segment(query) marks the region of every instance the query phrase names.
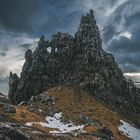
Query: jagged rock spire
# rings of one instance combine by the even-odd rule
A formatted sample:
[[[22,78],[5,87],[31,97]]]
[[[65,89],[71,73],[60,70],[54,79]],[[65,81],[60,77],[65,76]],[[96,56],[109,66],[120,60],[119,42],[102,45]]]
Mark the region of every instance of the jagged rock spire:
[[[94,11],[92,10],[90,10],[89,14],[88,12],[86,16],[82,16],[79,28],[78,27],[78,31],[75,35],[75,36],[77,40],[87,44],[88,43],[93,44],[91,45],[95,47],[99,47],[101,48],[102,41],[101,41],[99,28],[98,27],[96,24],[96,21],[94,17]]]
[[[95,96],[103,101],[113,109],[115,108],[118,112],[123,114],[129,119],[134,120],[133,123],[140,125],[140,117],[136,117],[140,114],[140,89],[137,89],[133,83],[127,81],[124,77],[122,72],[115,61],[114,57],[110,54],[104,51],[101,47],[101,42],[99,30],[96,24],[94,17],[94,12],[92,9],[87,15],[82,17],[81,20],[80,26],[77,33],[75,34],[75,38],[68,34],[62,33],[58,33],[52,36],[51,41],[45,41],[43,36],[41,37],[37,47],[33,53],[29,49],[25,55],[26,60],[24,64],[20,78],[19,78],[14,74],[11,73],[9,79],[9,97],[12,103],[18,104],[22,101],[28,101],[33,96],[35,96],[49,88],[60,85],[76,87],[86,90]],[[48,53],[47,49],[49,47],[55,50]]]

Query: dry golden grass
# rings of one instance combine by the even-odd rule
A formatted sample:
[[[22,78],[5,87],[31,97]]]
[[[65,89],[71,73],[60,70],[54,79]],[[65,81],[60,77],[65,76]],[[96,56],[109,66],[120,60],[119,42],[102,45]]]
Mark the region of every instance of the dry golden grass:
[[[55,103],[55,107],[60,111],[64,113],[64,116],[70,120],[74,121],[74,122],[78,121],[75,119],[78,118],[79,114],[84,114],[91,118],[100,124],[101,124],[102,127],[107,127],[112,131],[114,136],[116,140],[128,140],[127,136],[121,135],[120,136],[120,132],[119,132],[117,127],[120,125],[121,116],[118,115],[113,113],[112,111],[105,106],[100,103],[88,94],[83,91],[78,91],[80,90],[69,88],[70,87],[65,87],[59,86],[61,87],[53,88],[49,89],[48,92],[50,96],[54,96],[56,100]],[[101,127],[97,126],[88,126],[84,128],[89,132],[94,131]]]
[[[32,128],[32,129],[36,129],[44,133],[49,133],[51,131],[56,130],[58,129],[55,129],[44,127],[39,124],[39,122],[45,122],[45,117],[42,116],[37,114],[30,111],[29,111],[27,106],[19,106],[21,107],[17,107],[16,112],[15,114],[11,115],[11,119],[12,118],[21,123],[22,124],[24,124],[28,122],[36,122],[38,123],[33,123]],[[23,115],[24,113],[24,117]]]
[[[11,119],[12,118],[18,121],[19,122],[25,124],[23,123],[30,122],[38,122],[46,120],[44,119],[45,118],[28,110],[28,108],[24,106],[21,106],[16,108],[16,113],[11,115]]]
[[[128,140],[128,138],[120,133],[117,128],[120,124],[120,120],[123,119],[120,115],[115,114],[108,108],[104,105],[103,105],[98,101],[96,100],[87,93],[83,91],[76,89],[61,86],[59,87],[52,88],[48,90],[48,94],[55,97],[55,102],[54,106],[59,112],[63,112],[63,114],[66,119],[66,120],[70,120],[76,124],[82,123],[79,120],[80,113],[81,114],[85,115],[92,119],[100,125],[95,125],[93,126],[89,125],[84,128],[87,132],[97,132],[98,130],[99,129],[103,127],[107,127],[112,131],[115,138],[115,140]],[[14,114],[10,114],[10,117],[15,120],[21,123],[22,124],[24,124],[28,122],[43,122],[45,121],[45,117],[30,111],[27,106],[18,106],[20,107],[16,107],[16,113]],[[33,124],[32,126],[33,130],[34,128],[41,131],[45,133],[49,133],[49,131],[56,130],[56,129],[47,128],[42,126],[38,124]],[[76,138],[73,137],[73,140],[88,140],[86,139],[96,140],[96,138],[90,137],[91,138],[86,138],[83,136],[84,137]],[[46,104],[40,103],[39,101],[38,106],[39,108],[45,111],[47,108]],[[0,110],[0,114],[4,113],[1,107]]]

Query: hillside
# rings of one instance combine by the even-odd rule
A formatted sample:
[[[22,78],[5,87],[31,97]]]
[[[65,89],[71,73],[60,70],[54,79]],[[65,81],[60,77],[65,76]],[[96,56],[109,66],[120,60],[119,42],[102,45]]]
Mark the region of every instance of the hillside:
[[[51,88],[47,91],[41,94],[34,97],[27,103],[23,102],[22,106],[12,106],[16,109],[16,113],[6,113],[4,108],[1,105],[0,110],[0,118],[3,123],[3,127],[12,127],[6,133],[2,127],[0,129],[1,134],[8,137],[11,137],[11,140],[13,136],[12,129],[20,133],[21,134],[15,135],[14,140],[16,140],[20,137],[22,139],[26,138],[28,140],[29,138],[35,140],[45,140],[46,138],[49,140],[58,139],[81,140],[96,140],[100,138],[102,140],[128,140],[130,139],[120,132],[118,128],[121,123],[120,120],[124,120],[124,118],[116,113],[107,108],[104,104],[102,104],[97,100],[93,98],[88,94],[84,91],[68,87],[58,86],[60,87]],[[2,102],[3,97],[0,101]],[[60,114],[60,119],[59,117]]]

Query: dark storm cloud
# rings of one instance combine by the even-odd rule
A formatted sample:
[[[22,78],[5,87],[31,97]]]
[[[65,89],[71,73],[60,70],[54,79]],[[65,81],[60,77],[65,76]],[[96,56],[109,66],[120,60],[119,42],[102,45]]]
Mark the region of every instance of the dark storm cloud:
[[[103,47],[108,51],[114,54],[117,61],[121,66],[125,70],[130,71],[134,70],[135,71],[139,69],[140,65],[139,58],[138,58],[140,50],[139,40],[140,34],[140,0],[98,0],[100,1],[94,0],[69,0],[71,1],[65,0],[0,0],[0,30],[5,31],[9,35],[9,31],[11,37],[16,39],[15,35],[11,34],[11,32],[16,34],[20,34],[24,33],[29,34],[31,38],[37,37],[43,34],[48,38],[54,33],[58,31],[64,32],[68,32],[72,34],[76,32],[79,23],[80,17],[92,8],[95,10],[95,14],[98,24],[101,29],[102,38],[103,42]],[[25,39],[24,44],[17,45],[18,48],[29,48],[33,44],[28,44]],[[5,43],[3,43],[0,49],[6,51],[10,46]],[[132,34],[131,39],[127,37],[124,33],[128,33]],[[6,43],[8,39],[9,41],[9,36],[6,40]],[[3,54],[1,57],[5,57]]]
[[[44,20],[43,21],[41,24],[42,25],[38,24],[40,33],[43,33],[50,36],[54,33],[59,31],[64,32],[74,33],[75,32],[77,27],[78,27],[77,21],[79,21],[80,17],[83,13],[83,11],[82,9],[78,9],[77,1],[73,0],[69,1],[65,0],[58,1],[54,0],[50,0],[49,2],[47,1],[44,3],[47,8],[44,8],[44,13],[42,15]],[[47,19],[45,19],[46,17],[47,15]]]
[[[103,40],[105,44],[108,43],[108,42],[112,37],[115,33],[116,35],[116,29],[114,25],[110,24],[103,29],[103,35],[102,33],[103,39]]]
[[[24,32],[29,34],[34,35],[46,34],[46,33],[50,34],[58,30],[64,29],[66,32],[66,29],[70,23],[74,20],[70,20],[74,17],[76,17],[77,16],[73,13],[76,13],[75,9],[73,12],[74,1],[72,0],[68,2],[67,0],[62,0],[58,1],[54,0],[11,0],[13,1],[7,0],[1,0],[0,3],[0,25],[3,30],[11,30],[15,32]]]
[[[137,12],[129,16],[126,16],[125,18],[125,22],[126,20],[125,26],[132,26],[134,24],[139,24],[140,22],[140,11]]]
[[[29,44],[25,43],[26,44],[22,44],[18,46],[17,47],[25,49],[25,50],[30,49],[30,48],[32,45],[33,44]]]
[[[114,54],[115,57],[117,61],[123,69],[123,70],[128,72],[133,71],[133,72],[140,71],[140,27],[140,10],[139,12],[140,6],[140,1],[136,0],[132,1],[128,0],[127,2],[116,9],[116,10],[109,18],[105,27],[103,31],[103,35],[104,45],[106,46],[106,50]],[[128,35],[129,33],[131,36],[130,38]]]
[[[140,0],[69,0],[71,1],[65,0],[0,0],[0,90],[8,89],[7,81],[1,80],[6,78],[10,71],[20,74],[24,61],[24,55],[25,51],[29,48],[33,50],[37,45],[38,37],[43,34],[48,39],[54,33],[59,31],[62,32],[68,32],[74,34],[77,29],[82,15],[87,13],[90,9],[94,9],[95,13],[95,17],[98,25],[100,29],[103,42],[103,48],[108,51],[114,54],[116,60],[122,68],[124,72],[140,72],[140,22]]]
[[[6,53],[5,52],[1,52],[0,55],[2,56],[6,56]]]
[[[7,0],[0,0],[0,23],[4,28],[9,29],[15,31],[20,31],[20,32],[24,31],[28,31],[28,32],[32,31],[32,23],[34,20],[35,16],[37,16],[38,12],[41,10],[41,4],[39,0]],[[39,8],[40,6],[40,9],[37,8]]]
[[[129,38],[125,36],[121,36],[116,39],[112,39],[110,43],[109,42],[107,50],[112,51],[110,52],[124,53],[128,53],[128,54],[133,52],[134,53],[140,52],[140,39],[139,41],[140,33],[140,29],[137,29],[137,33],[135,33],[131,32],[132,37],[130,38]]]

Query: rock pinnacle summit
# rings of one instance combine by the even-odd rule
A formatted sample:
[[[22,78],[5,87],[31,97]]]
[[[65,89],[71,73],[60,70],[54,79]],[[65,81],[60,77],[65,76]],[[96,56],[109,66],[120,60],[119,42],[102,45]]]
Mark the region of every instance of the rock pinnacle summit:
[[[59,32],[53,35],[49,40],[45,41],[44,37],[41,37],[37,47],[34,52],[27,50],[25,54],[25,60],[20,77],[11,74],[9,78],[9,97],[12,103],[18,104],[22,101],[28,101],[33,96],[35,96],[48,89],[54,87],[61,85],[71,87],[75,87],[89,92],[93,96],[94,96],[103,102],[111,108],[122,114],[126,117],[131,120],[136,124],[140,126],[140,116],[139,118],[140,110],[140,89],[137,88],[131,80],[127,80],[123,75],[123,73],[116,62],[112,54],[104,51],[102,47],[102,43],[99,29],[96,23],[94,16],[94,11],[90,9],[90,12],[86,15],[81,17],[80,25],[74,37],[67,33],[63,33]],[[50,48],[50,52],[49,53],[48,48]]]

